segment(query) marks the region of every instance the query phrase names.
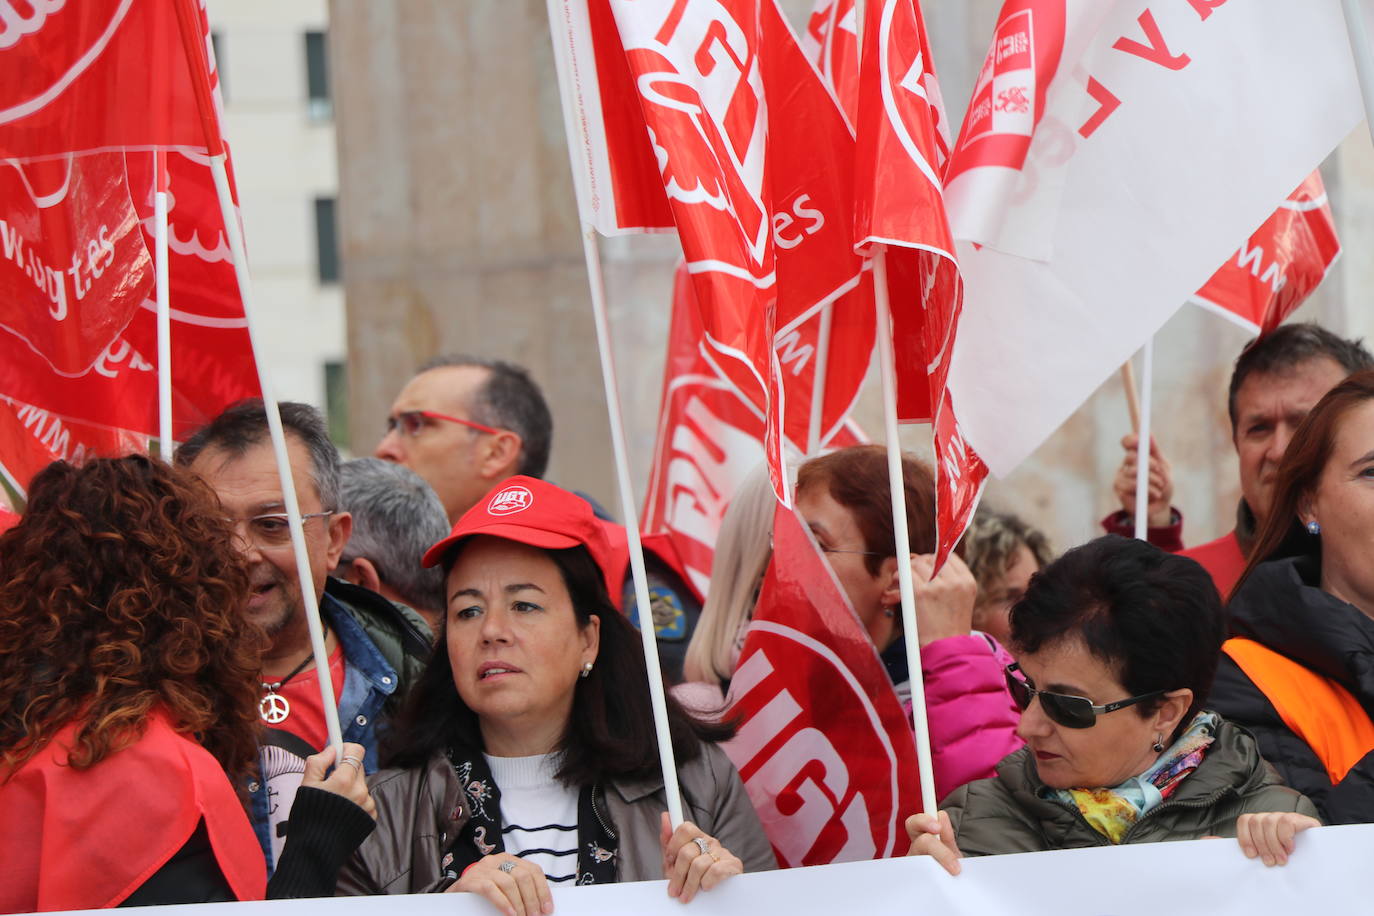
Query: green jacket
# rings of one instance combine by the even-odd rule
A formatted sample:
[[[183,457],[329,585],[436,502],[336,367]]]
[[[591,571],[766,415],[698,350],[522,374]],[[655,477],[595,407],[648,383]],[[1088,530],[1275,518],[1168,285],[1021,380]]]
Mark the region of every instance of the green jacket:
[[[427,664],[432,648],[432,632],[427,622],[409,607],[388,600],[375,592],[331,576],[327,581],[325,592],[339,603],[354,621],[359,624],[391,667],[399,674],[399,684],[387,703],[386,712],[393,715]]]
[[[1241,727],[1222,720],[1214,741],[1198,768],[1182,781],[1172,796],[1132,825],[1122,844],[1197,839],[1209,836],[1235,837],[1237,817],[1244,813],[1293,811],[1319,818],[1317,810],[1306,797],[1284,786],[1274,770],[1260,756],[1254,738]],[[1039,797],[1042,788],[1029,747],[1008,755],[997,767],[997,776],[969,783],[949,795],[941,806],[950,816],[959,848],[964,855],[975,856],[1112,845],[1107,838],[1092,828],[1076,809],[1056,800]]]

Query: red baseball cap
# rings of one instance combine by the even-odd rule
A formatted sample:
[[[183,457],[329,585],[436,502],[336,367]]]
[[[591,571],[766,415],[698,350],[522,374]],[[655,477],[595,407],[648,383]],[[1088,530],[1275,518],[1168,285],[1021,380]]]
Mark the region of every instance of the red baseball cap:
[[[567,548],[581,545],[587,548],[596,562],[604,569],[610,549],[601,521],[596,518],[590,505],[585,499],[546,481],[526,476],[508,478],[461,517],[448,536],[431,547],[423,556],[422,565],[429,568],[438,565],[446,554],[462,541],[474,535],[488,535],[547,549]]]

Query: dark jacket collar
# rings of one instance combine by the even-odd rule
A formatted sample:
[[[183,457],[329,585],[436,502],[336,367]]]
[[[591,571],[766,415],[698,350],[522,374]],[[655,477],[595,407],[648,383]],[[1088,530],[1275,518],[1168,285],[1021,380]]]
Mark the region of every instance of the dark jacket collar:
[[[1367,708],[1374,707],[1374,621],[1353,606],[1320,589],[1319,562],[1312,557],[1291,557],[1260,564],[1229,603],[1231,633],[1263,644],[1352,690]]]

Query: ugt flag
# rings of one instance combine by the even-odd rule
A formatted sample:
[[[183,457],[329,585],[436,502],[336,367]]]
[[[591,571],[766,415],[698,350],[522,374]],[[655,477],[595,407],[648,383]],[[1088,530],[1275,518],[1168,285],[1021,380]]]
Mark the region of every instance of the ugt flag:
[[[1313,172],[1193,297],[1194,301],[1258,334],[1269,333],[1291,314],[1323,280],[1342,250],[1320,172]]]
[[[730,689],[728,715],[741,718],[739,733],[724,747],[738,771],[783,868],[900,855],[909,845],[903,825],[905,817],[919,809],[915,747],[907,720],[873,645],[798,515],[779,505],[773,525],[774,551]]]
[[[987,475],[986,467],[964,441],[946,387],[950,352],[957,337],[962,299],[962,283],[945,208],[943,182],[949,147],[937,78],[919,7],[911,0],[871,0],[866,11],[864,53],[861,65],[856,182],[855,235],[861,245],[885,258],[896,374],[898,418],[907,422],[933,419],[937,480],[937,570],[968,526]]]

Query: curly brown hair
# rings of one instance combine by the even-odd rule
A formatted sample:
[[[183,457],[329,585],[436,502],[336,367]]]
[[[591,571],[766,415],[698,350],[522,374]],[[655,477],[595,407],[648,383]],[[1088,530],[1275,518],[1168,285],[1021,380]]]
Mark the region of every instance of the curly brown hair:
[[[80,468],[61,461],[50,465],[34,478],[22,522],[0,536],[0,782],[5,781],[69,722],[80,721],[70,765],[83,770],[140,739],[149,712],[159,704],[169,711],[179,730],[194,737],[239,785],[255,765],[259,728],[257,702],[262,634],[242,616],[249,589],[248,576],[212,490],[188,473],[142,455],[91,461]]]

